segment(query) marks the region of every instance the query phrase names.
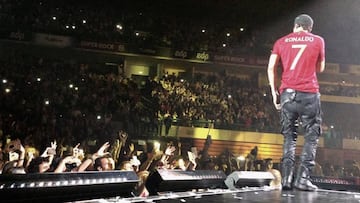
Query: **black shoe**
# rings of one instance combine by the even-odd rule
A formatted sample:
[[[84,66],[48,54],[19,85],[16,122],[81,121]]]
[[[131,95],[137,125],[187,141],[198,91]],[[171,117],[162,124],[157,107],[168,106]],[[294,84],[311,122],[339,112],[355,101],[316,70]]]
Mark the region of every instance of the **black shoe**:
[[[311,181],[305,178],[299,178],[301,179],[297,179],[294,184],[294,187],[297,189],[305,191],[315,191],[319,188],[317,186],[311,183]]]
[[[282,190],[292,190],[293,174],[293,167],[284,167],[282,171],[283,171],[282,184]]]
[[[282,190],[292,190],[292,173],[291,175],[283,178],[282,181]]]
[[[291,183],[286,183],[282,185],[282,190],[292,190],[292,188]]]

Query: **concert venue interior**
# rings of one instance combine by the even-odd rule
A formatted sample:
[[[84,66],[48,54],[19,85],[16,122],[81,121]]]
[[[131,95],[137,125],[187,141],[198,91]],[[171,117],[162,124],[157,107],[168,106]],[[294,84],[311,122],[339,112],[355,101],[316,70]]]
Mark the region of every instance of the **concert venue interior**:
[[[101,1],[91,0],[63,1],[47,0],[0,0],[0,147],[0,202],[230,202],[360,202],[360,127],[359,122],[360,108],[360,66],[359,14],[360,2],[356,0],[204,0],[113,0]],[[296,190],[282,191],[280,181],[283,137],[280,133],[280,117],[273,105],[266,70],[274,40],[291,32],[294,18],[303,12],[313,16],[315,24],[312,32],[324,37],[326,44],[326,70],[318,75],[323,115],[322,131],[316,156],[316,167],[311,176],[313,183],[319,187],[317,192],[309,192]],[[296,155],[300,155],[304,141],[300,127]],[[106,157],[106,167],[97,162],[99,157]]]

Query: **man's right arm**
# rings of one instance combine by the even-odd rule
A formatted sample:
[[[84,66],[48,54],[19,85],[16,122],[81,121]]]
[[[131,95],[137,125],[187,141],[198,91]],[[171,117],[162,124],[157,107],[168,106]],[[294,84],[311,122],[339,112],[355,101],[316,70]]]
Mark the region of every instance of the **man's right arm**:
[[[278,65],[279,60],[279,56],[276,54],[271,54],[268,65],[267,71],[269,83],[271,90],[274,105],[277,110],[280,110],[281,107],[279,101],[277,101],[278,95],[279,94],[276,88],[276,83],[275,85],[276,79],[276,69]]]

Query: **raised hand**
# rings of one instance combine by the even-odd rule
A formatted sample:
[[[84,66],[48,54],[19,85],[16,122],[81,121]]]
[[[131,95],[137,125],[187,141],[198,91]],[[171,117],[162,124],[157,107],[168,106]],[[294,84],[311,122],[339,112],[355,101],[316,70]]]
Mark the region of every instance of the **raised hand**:
[[[165,151],[165,155],[169,156],[174,155],[174,151],[177,149],[173,146],[168,146]]]
[[[83,150],[79,148],[80,144],[79,142],[74,148],[73,146],[73,151],[72,149],[73,153],[72,156],[77,158],[82,159],[84,156],[84,152]]]
[[[94,155],[93,153],[93,158],[92,156],[93,160],[94,160],[99,157],[109,154],[111,153],[107,152],[107,151],[110,146],[109,142],[105,142],[98,150]]]
[[[43,157],[52,156],[56,155],[56,151],[57,145],[56,141],[52,142],[51,143],[51,147],[47,147],[44,152],[43,152],[41,156]]]
[[[123,147],[124,146],[125,146],[126,141],[128,137],[128,134],[125,132],[121,130],[121,131],[118,132],[119,139],[121,142]]]

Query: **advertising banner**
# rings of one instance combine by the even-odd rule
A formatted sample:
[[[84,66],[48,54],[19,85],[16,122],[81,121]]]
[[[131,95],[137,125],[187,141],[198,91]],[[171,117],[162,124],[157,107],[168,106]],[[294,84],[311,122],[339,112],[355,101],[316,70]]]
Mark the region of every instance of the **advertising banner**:
[[[61,48],[65,47],[69,47],[73,45],[73,40],[71,37],[56,35],[47,34],[39,33],[35,33],[33,37],[33,40],[35,44],[48,46],[61,47]]]

